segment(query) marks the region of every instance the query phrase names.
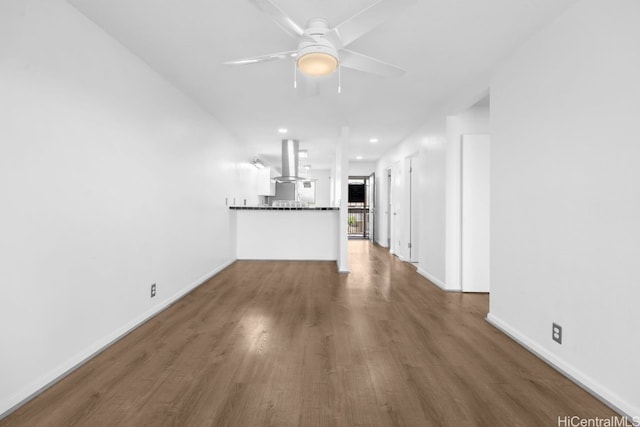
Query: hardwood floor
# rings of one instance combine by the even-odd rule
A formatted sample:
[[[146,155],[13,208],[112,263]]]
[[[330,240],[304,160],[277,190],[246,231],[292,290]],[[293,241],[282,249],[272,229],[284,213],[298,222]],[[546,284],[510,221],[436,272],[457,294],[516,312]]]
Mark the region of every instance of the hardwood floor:
[[[488,310],[488,295],[445,293],[415,273],[416,269],[366,241],[350,241],[350,275],[339,275],[334,262],[269,262],[239,261],[3,420],[0,426],[337,426],[558,426],[558,416],[609,417],[615,413],[488,324],[484,319]]]

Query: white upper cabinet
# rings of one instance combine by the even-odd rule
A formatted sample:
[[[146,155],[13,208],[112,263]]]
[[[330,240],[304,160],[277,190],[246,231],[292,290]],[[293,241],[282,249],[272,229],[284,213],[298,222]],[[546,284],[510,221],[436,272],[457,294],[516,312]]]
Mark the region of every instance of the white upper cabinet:
[[[275,182],[273,179],[275,172],[271,167],[266,167],[257,171],[257,191],[258,195],[263,196],[275,196]]]

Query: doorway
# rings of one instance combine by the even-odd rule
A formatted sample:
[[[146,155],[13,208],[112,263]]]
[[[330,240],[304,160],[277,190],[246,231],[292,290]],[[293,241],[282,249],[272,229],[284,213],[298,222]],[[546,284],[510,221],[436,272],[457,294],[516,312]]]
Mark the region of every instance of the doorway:
[[[375,173],[373,173],[368,177],[367,184],[368,216],[369,216],[368,227],[369,225],[369,241],[370,239],[374,244],[376,240],[376,229],[377,225],[376,210],[376,184]]]
[[[348,237],[351,239],[372,239],[372,228],[371,224],[372,220],[373,198],[371,189],[373,184],[371,182],[370,176],[350,176],[348,182]]]

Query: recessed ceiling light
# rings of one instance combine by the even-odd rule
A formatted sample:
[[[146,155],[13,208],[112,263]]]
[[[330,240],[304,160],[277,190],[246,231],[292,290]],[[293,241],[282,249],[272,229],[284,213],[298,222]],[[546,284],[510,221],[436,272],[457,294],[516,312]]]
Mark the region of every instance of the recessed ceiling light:
[[[368,141],[371,143],[377,143],[379,141],[378,138],[372,138]]]
[[[289,131],[285,128],[279,128],[278,131],[281,134],[285,134]]]
[[[362,160],[363,158],[363,156],[356,156],[357,161],[358,160]]]

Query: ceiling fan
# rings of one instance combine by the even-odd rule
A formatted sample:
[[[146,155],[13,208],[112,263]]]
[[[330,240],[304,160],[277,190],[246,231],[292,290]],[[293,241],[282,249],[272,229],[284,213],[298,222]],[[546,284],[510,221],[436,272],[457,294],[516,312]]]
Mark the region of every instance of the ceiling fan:
[[[296,69],[308,77],[320,77],[329,75],[343,67],[357,70],[386,77],[399,77],[406,71],[393,65],[350,50],[345,47],[364,35],[389,18],[391,14],[395,13],[405,8],[416,0],[379,0],[335,27],[330,28],[327,20],[323,18],[313,18],[309,20],[305,29],[298,25],[271,0],[248,0],[264,13],[269,16],[288,34],[298,40],[298,49],[227,62],[224,64],[237,65],[246,65],[276,60],[291,59],[295,58]]]

